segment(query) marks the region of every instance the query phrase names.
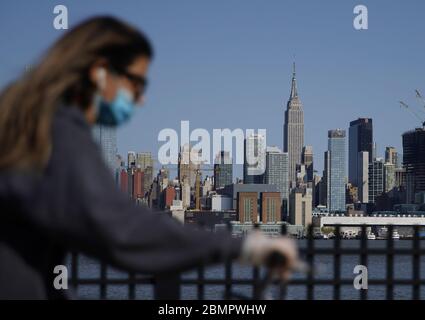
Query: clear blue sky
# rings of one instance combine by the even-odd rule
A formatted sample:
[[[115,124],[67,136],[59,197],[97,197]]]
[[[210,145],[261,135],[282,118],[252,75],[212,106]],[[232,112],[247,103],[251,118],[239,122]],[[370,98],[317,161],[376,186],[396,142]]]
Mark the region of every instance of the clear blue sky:
[[[53,29],[53,7],[58,4],[67,5],[69,12],[69,22],[71,27],[83,19],[96,14],[112,14],[127,20],[141,28],[152,40],[156,54],[150,73],[150,84],[144,109],[139,111],[130,124],[119,130],[118,139],[119,152],[124,155],[128,150],[157,152],[160,145],[157,141],[158,132],[165,127],[179,129],[180,120],[190,120],[191,128],[201,127],[210,130],[214,128],[267,128],[267,144],[282,147],[283,112],[290,92],[291,64],[296,55],[298,87],[305,114],[305,144],[313,145],[317,170],[322,171],[323,153],[327,147],[327,130],[337,128],[347,129],[350,121],[360,117],[373,117],[374,133],[380,155],[386,146],[391,144],[401,151],[401,133],[418,125],[418,120],[398,106],[398,100],[402,99],[413,105],[419,105],[414,97],[414,89],[425,91],[425,40],[425,0],[365,1],[338,0],[328,1],[235,1],[183,1],[123,1],[0,1],[0,58],[1,64],[0,87],[17,77],[26,65],[34,62],[52,42],[64,32]],[[358,4],[366,4],[369,10],[369,31],[356,31],[353,27],[353,7]],[[235,172],[241,176],[239,167]]]

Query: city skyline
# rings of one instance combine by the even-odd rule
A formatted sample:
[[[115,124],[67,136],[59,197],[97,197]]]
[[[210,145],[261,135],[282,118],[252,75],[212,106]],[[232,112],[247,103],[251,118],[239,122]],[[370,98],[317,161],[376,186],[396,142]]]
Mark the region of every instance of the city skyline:
[[[382,152],[378,152],[377,147],[377,142],[374,138],[373,119],[369,118],[359,117],[348,122],[347,130],[343,129],[335,129],[338,131],[343,130],[345,138],[345,130],[350,133],[346,136],[347,141],[344,145],[344,162],[345,178],[350,182],[357,186],[357,171],[353,172],[353,179],[350,173],[353,167],[358,167],[358,154],[362,151],[366,151],[368,158],[368,163],[372,163],[375,159],[390,158],[394,156],[388,154],[390,151],[398,155],[400,163],[397,159],[389,161],[395,164],[402,164],[403,148],[397,149],[392,145],[384,146]],[[286,110],[284,110],[283,141],[283,147],[289,150],[288,134],[290,130],[287,127],[288,115],[293,111],[295,105],[295,112],[301,111],[301,129],[297,129],[293,130],[298,136],[296,140],[300,146],[296,148],[299,152],[299,160],[294,157],[293,162],[293,168],[304,163],[303,154],[307,148],[311,158],[310,161],[315,164],[314,174],[323,177],[320,170],[317,170],[317,163],[321,156],[313,153],[312,146],[305,145],[303,137],[304,133],[303,118],[303,106],[298,95],[296,76],[295,62],[293,62],[291,88]],[[251,175],[245,183],[261,183],[265,181],[265,172],[260,175]],[[274,144],[263,144],[261,148],[264,154],[259,157],[264,162],[266,158],[266,150],[269,148],[280,148]],[[247,163],[245,159],[241,175],[233,176],[233,183],[239,179],[244,180],[248,177],[245,171]],[[173,164],[169,165],[165,164],[166,167],[177,172],[175,178],[178,178],[178,165],[176,169]],[[255,156],[259,153],[256,142],[251,146],[256,148],[249,153]],[[404,132],[400,135],[401,139],[405,133],[420,128],[425,125],[425,121],[423,123],[410,130]],[[232,169],[241,165],[237,164],[231,159],[230,165]],[[243,150],[245,158],[247,145],[245,138]],[[163,168],[164,164],[160,163],[155,165],[155,169]],[[253,134],[247,139],[257,138],[259,134]],[[189,146],[191,147],[197,143],[196,141],[190,141]],[[201,172],[204,170],[209,171],[209,168],[204,168],[200,165]],[[329,152],[329,139],[328,146],[324,153]],[[236,149],[235,144],[232,143],[232,150]],[[326,165],[323,161],[323,170],[326,170]],[[228,154],[229,152],[223,149],[220,153],[224,152]],[[294,173],[298,173],[298,169],[294,169]],[[295,117],[300,118],[298,112]],[[328,130],[328,137],[330,132],[335,130]],[[355,155],[353,161],[351,154]],[[291,179],[289,176],[289,184],[291,184]],[[183,147],[179,143],[179,149]],[[122,156],[118,152],[116,156]],[[290,167],[290,159],[287,165]],[[220,154],[216,154],[216,159]],[[292,171],[288,168],[288,173]],[[312,170],[310,175],[314,175]],[[211,174],[206,174],[206,176],[211,176]],[[285,153],[290,154],[287,150]],[[256,181],[252,180],[253,176]],[[211,167],[214,163],[209,165]]]
[[[170,4],[166,11],[163,5],[152,2],[142,4],[127,1],[123,4],[94,1],[83,3],[64,1],[69,10],[69,22],[71,26],[92,14],[109,13],[122,17],[143,30],[152,39],[156,54],[149,78],[151,83],[147,95],[147,103],[127,126],[118,129],[118,153],[124,156],[128,150],[142,150],[157,153],[159,145],[156,137],[163,127],[178,128],[180,120],[188,120],[196,126],[212,131],[215,127],[268,128],[268,145],[282,147],[282,108],[289,95],[291,64],[295,57],[305,111],[305,145],[313,145],[315,167],[318,172],[322,171],[327,129],[338,127],[348,129],[349,122],[360,117],[374,118],[374,135],[378,145],[378,155],[382,156],[385,146],[392,146],[401,151],[401,134],[418,126],[418,121],[398,106],[399,99],[415,106],[414,89],[425,91],[421,85],[425,67],[421,57],[425,44],[415,38],[415,34],[425,29],[420,13],[425,6],[421,1],[386,3],[384,7],[371,1],[364,1],[370,12],[369,30],[357,31],[352,27],[354,1],[330,1],[318,4],[304,1],[284,3],[271,1],[266,7],[258,1],[227,4],[201,4],[189,1],[182,4]],[[38,58],[53,41],[63,33],[52,27],[52,9],[56,2],[30,3],[18,0],[12,8],[8,3],[1,4],[3,16],[0,22],[0,35],[7,44],[0,52],[4,67],[0,76],[0,87],[4,86]],[[242,166],[234,166],[234,177],[242,177]],[[389,130],[388,124],[397,122],[397,128]],[[394,17],[399,17],[404,23],[394,22]],[[12,35],[8,31],[11,27],[16,31]],[[197,30],[192,30],[191,25],[198,25]]]

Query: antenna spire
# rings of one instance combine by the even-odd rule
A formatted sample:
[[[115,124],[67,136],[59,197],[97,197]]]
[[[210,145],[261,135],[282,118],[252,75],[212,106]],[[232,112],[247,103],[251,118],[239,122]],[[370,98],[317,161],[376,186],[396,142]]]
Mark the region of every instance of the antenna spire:
[[[295,60],[293,63],[293,68],[292,83],[291,87],[290,100],[291,100],[296,97],[298,97],[296,81],[296,71]]]

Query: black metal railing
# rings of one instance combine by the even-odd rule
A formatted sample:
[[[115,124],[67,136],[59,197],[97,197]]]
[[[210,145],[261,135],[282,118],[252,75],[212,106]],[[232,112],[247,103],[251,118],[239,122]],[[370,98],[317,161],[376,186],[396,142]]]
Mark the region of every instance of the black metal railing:
[[[234,266],[232,260],[224,263],[224,278],[211,278],[205,276],[207,266],[201,265],[196,268],[196,278],[186,278],[178,274],[171,274],[159,276],[149,276],[129,273],[127,277],[117,278],[108,278],[107,274],[108,266],[104,263],[100,263],[100,278],[78,278],[79,255],[75,253],[71,255],[71,276],[70,283],[75,289],[82,285],[88,285],[99,286],[99,299],[107,299],[108,286],[115,285],[125,285],[128,289],[128,299],[136,299],[136,286],[143,285],[152,285],[154,289],[153,299],[181,299],[181,286],[190,286],[196,288],[196,299],[205,300],[205,289],[209,286],[223,286],[223,299],[264,299],[265,290],[267,286],[275,286],[278,290],[275,299],[286,299],[288,287],[299,286],[306,288],[305,300],[315,300],[315,289],[320,286],[332,286],[333,299],[337,300],[341,299],[341,289],[345,286],[353,286],[353,278],[343,277],[341,270],[341,262],[343,257],[350,256],[358,257],[360,264],[368,267],[369,257],[374,256],[384,257],[386,266],[385,277],[368,279],[368,286],[385,286],[385,298],[389,300],[394,299],[394,286],[406,286],[411,288],[411,299],[421,299],[421,286],[425,286],[425,279],[421,278],[421,258],[425,253],[425,249],[421,248],[421,244],[419,234],[420,226],[412,226],[413,230],[412,246],[407,248],[397,248],[394,244],[393,234],[394,226],[389,225],[384,247],[376,248],[369,247],[366,225],[361,227],[359,246],[355,248],[341,246],[343,242],[340,231],[342,225],[336,225],[335,230],[335,237],[331,240],[332,244],[326,248],[316,247],[312,227],[308,227],[307,240],[307,246],[300,249],[300,254],[308,266],[305,277],[292,279],[287,284],[272,279],[258,267],[252,267],[252,278],[236,278],[232,277]],[[332,272],[332,278],[320,278],[315,270],[315,260],[321,256],[329,256],[333,257]],[[402,257],[410,260],[412,268],[410,278],[395,278],[394,263],[395,257]],[[250,286],[252,290],[252,296],[237,293],[232,289],[237,286]],[[364,300],[368,299],[368,290],[358,290],[360,299]],[[286,228],[282,225],[282,233],[286,234]]]

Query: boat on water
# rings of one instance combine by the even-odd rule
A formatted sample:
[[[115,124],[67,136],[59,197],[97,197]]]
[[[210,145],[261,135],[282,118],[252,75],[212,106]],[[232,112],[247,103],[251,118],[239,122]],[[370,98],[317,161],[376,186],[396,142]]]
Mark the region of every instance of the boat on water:
[[[388,229],[385,227],[383,227],[378,230],[378,234],[377,239],[387,239],[388,237]],[[392,234],[391,235],[392,239],[397,240],[401,239],[400,238],[400,235],[397,230],[393,230]]]
[[[341,232],[341,235],[342,239],[356,239],[358,236],[358,234],[352,230],[346,230],[348,231]]]
[[[374,233],[372,232],[368,234],[367,237],[368,240],[376,240],[376,237]]]

